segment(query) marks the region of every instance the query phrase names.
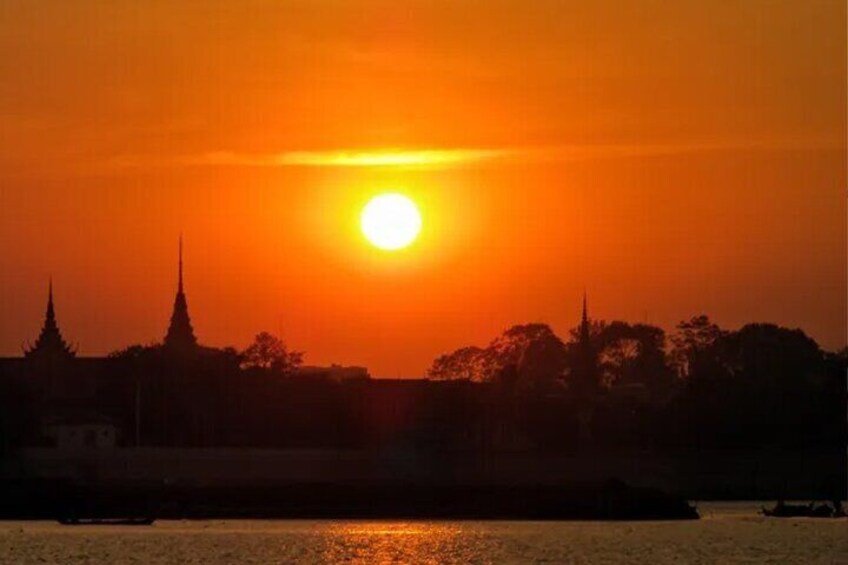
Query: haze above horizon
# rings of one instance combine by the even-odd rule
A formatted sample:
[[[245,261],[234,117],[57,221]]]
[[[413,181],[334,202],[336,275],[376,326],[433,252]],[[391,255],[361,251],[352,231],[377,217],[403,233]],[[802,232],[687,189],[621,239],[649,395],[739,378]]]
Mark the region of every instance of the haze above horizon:
[[[827,349],[846,346],[846,6],[829,0],[798,3],[608,2],[460,2],[316,1],[157,4],[5,2],[0,14],[0,200],[0,355],[20,354],[20,344],[35,338],[42,321],[48,276],[54,277],[57,312],[64,335],[85,354],[98,355],[129,344],[162,339],[176,286],[176,241],[181,231],[186,237],[186,290],[198,339],[211,346],[245,345],[262,329],[278,333],[311,364],[366,365],[375,376],[421,375],[435,356],[467,344],[484,345],[513,323],[547,322],[562,336],[579,321],[582,290],[589,289],[593,318],[652,322],[670,331],[677,322],[703,312],[730,329],[754,320],[802,328]],[[402,192],[419,206],[425,223],[416,244],[392,254],[380,253],[360,235],[359,213],[372,196]]]

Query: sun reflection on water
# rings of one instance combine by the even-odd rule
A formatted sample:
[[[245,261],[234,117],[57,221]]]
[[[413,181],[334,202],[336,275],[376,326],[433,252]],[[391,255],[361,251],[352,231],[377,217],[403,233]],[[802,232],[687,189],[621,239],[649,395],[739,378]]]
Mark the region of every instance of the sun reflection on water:
[[[461,524],[419,523],[413,522],[405,523],[358,522],[332,525],[325,538],[326,546],[321,558],[327,562],[336,563],[341,562],[371,564],[404,563],[441,563],[447,555],[462,561],[463,548],[470,534],[469,528]]]

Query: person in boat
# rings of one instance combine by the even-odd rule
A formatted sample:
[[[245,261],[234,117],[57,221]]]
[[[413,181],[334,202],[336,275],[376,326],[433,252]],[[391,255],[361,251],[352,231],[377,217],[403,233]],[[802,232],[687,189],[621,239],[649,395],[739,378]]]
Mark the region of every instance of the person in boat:
[[[761,507],[761,514],[765,516],[781,516],[786,509],[784,503],[782,499],[778,499],[774,507],[770,508],[764,507],[766,506]]]
[[[824,503],[811,509],[810,514],[811,517],[819,517],[828,518],[833,516],[834,510],[826,503]]]

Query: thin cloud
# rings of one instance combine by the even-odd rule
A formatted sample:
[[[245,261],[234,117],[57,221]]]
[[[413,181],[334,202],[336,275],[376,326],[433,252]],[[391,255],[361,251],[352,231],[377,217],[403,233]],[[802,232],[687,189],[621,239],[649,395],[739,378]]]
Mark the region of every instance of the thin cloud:
[[[263,154],[222,151],[212,152],[188,159],[188,164],[216,166],[287,167],[327,167],[372,168],[388,167],[403,168],[445,168],[483,162],[499,161],[518,162],[551,162],[580,160],[592,158],[602,158],[662,154],[706,150],[712,146],[674,145],[564,145],[560,146],[536,146],[530,147],[427,149],[408,150],[398,149],[369,150],[297,151]]]
[[[217,151],[165,161],[152,156],[120,156],[110,160],[110,166],[118,168],[127,168],[160,165],[278,167],[311,167],[441,169],[486,162],[541,163],[658,156],[726,151],[752,151],[844,149],[844,141],[824,138],[774,138],[758,140],[737,140],[651,144],[595,144],[485,148],[370,149],[366,150],[344,149],[323,151],[299,150],[269,153],[242,153],[234,151]]]
[[[388,149],[363,151],[349,150],[327,151],[293,151],[269,154],[241,154],[233,152],[212,152],[191,161],[197,164],[285,167],[295,166],[310,167],[440,167],[502,158],[510,154],[512,150],[496,149],[435,149],[405,150]]]

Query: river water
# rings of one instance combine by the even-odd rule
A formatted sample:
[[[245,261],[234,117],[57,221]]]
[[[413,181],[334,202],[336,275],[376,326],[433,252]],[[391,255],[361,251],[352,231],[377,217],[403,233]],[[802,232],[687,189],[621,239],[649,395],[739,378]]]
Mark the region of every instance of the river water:
[[[467,563],[835,563],[848,564],[848,519],[830,520],[802,519],[769,519],[757,516],[758,505],[750,503],[713,503],[700,505],[702,520],[689,522],[643,522],[603,523],[599,522],[399,521],[159,521],[151,527],[89,526],[68,527],[48,522],[0,522],[0,563],[136,563],[140,564],[305,563],[419,563],[436,564]]]

